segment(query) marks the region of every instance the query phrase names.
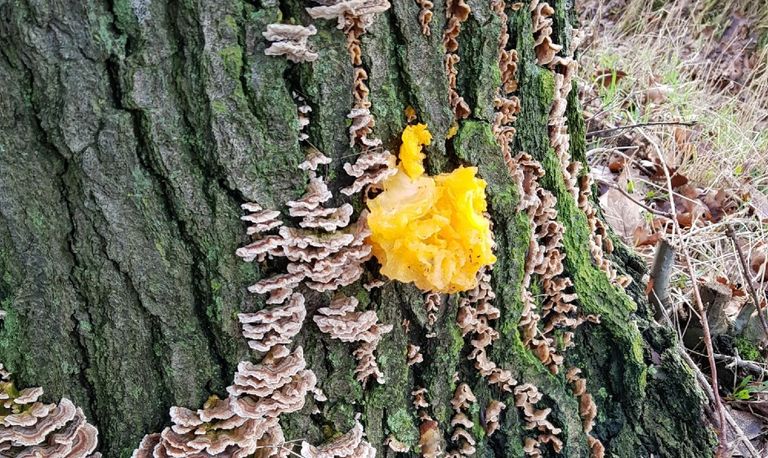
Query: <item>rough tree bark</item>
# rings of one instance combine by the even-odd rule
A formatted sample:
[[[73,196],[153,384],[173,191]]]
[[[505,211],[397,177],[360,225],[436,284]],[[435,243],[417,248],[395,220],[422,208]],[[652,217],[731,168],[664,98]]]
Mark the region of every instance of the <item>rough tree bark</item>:
[[[352,72],[342,32],[330,21],[315,21],[320,33],[311,39],[321,58],[312,64],[293,65],[283,59],[265,56],[262,32],[272,21],[310,23],[300,0],[176,0],[0,1],[0,308],[8,314],[0,326],[0,359],[24,386],[44,386],[49,399],[70,396],[100,430],[101,450],[106,457],[128,456],[144,434],[162,430],[172,404],[195,408],[229,384],[237,362],[250,357],[239,330],[236,312],[261,308],[263,299],[246,293],[245,287],[268,272],[235,258],[235,249],[246,242],[239,204],[252,200],[275,208],[300,195],[307,179],[295,167],[304,158],[297,136],[297,115],[291,91],[301,92],[313,107],[310,141],[335,160],[330,167],[339,187],[345,181],[341,164],[356,153],[348,144],[346,116],[352,103]],[[528,217],[514,210],[518,197],[490,129],[494,94],[498,86],[497,41],[500,27],[508,27],[520,58],[518,77],[522,104],[514,151],[526,151],[542,162],[548,174],[541,183],[558,197],[559,220],[565,225],[566,274],[573,279],[582,310],[602,315],[602,325],[582,326],[566,362],[582,368],[600,410],[595,431],[611,456],[703,457],[711,454],[712,436],[702,422],[702,395],[673,348],[673,334],[654,325],[638,286],[616,289],[589,259],[586,219],[564,187],[560,170],[549,144],[546,122],[552,98],[552,72],[535,64],[529,11],[509,9],[509,22],[503,25],[484,0],[468,0],[473,12],[461,31],[459,89],[473,110],[470,118],[460,122],[457,136],[446,139],[453,117],[448,101],[441,38],[446,6],[436,1],[430,38],[422,35],[418,21],[419,6],[413,0],[396,0],[363,37],[364,64],[368,68],[377,136],[395,148],[407,106],[412,106],[436,137],[428,149],[431,172],[450,170],[460,163],[476,164],[487,182],[499,260],[493,272],[502,338],[493,345],[492,356],[519,379],[540,387],[566,442],[565,456],[588,456],[577,404],[562,376],[552,376],[521,343],[516,324],[521,311],[520,282],[528,241]],[[471,384],[483,407],[492,396],[508,403],[501,430],[487,441],[480,430],[477,456],[522,457],[523,422],[511,396],[490,389],[465,358],[468,349],[455,323],[456,299],[441,313],[437,338],[424,339],[422,296],[414,287],[394,282],[375,292],[351,291],[367,306],[377,309],[382,322],[397,324],[379,347],[379,359],[388,383],[363,389],[354,379],[351,347],[320,335],[309,319],[299,340],[329,399],[319,415],[310,415],[311,405],[283,420],[287,438],[322,442],[325,433],[350,429],[356,412],[362,412],[368,438],[384,457],[395,455],[381,444],[389,433],[413,446],[419,433],[410,394],[415,384],[428,387],[439,423],[449,420],[454,372]],[[572,157],[584,161],[584,130],[574,90],[568,105]],[[568,47],[573,4],[556,0],[555,41]],[[618,269],[638,280],[644,268],[620,245],[612,257]],[[403,355],[407,341],[422,345],[426,363],[410,370]],[[412,323],[408,336],[400,324],[405,318]]]

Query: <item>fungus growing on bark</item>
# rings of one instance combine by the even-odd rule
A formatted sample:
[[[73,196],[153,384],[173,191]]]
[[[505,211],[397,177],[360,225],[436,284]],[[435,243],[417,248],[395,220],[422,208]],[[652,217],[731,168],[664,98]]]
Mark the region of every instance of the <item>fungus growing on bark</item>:
[[[533,0],[530,7],[531,11],[532,25],[535,40],[535,44],[534,48],[538,64],[545,65],[550,63],[563,46],[555,44],[552,40],[551,36],[553,32],[553,18],[554,10],[548,3],[537,0]]]
[[[460,167],[449,174],[433,176],[421,175],[421,153],[418,147],[428,141],[428,131],[422,126],[406,126],[401,149],[401,161],[397,173],[385,180],[382,193],[367,202],[370,211],[368,222],[371,232],[370,239],[374,254],[382,265],[381,272],[389,278],[414,283],[422,290],[440,292],[456,292],[473,288],[476,284],[476,274],[480,268],[496,261],[492,252],[493,240],[489,222],[484,213],[486,209],[485,190],[486,182],[476,177],[477,168]]]
[[[469,431],[474,427],[474,423],[467,417],[466,413],[469,409],[471,404],[478,401],[466,383],[460,383],[456,389],[451,403],[454,413],[451,421],[451,425],[454,429],[451,435],[451,441],[454,445],[453,449],[447,456],[452,457],[472,456],[476,452],[475,445],[477,443]]]
[[[503,410],[506,409],[506,404],[500,401],[496,400],[491,400],[488,404],[485,413],[485,423],[484,428],[488,437],[492,436],[499,427],[499,418]]]
[[[99,454],[93,453],[97,446],[98,430],[87,422],[83,411],[69,400],[63,397],[58,404],[46,404],[39,401],[44,391],[40,387],[18,390],[11,378],[11,374],[0,365],[0,456],[25,458],[44,457],[97,458]]]
[[[412,344],[408,344],[407,349],[406,359],[407,361],[407,365],[410,366],[423,362],[423,356],[420,351],[420,347]]]
[[[352,185],[345,188],[341,189],[341,193],[349,196],[358,192],[370,186],[377,186],[385,180],[397,173],[396,162],[396,158],[389,151],[383,150],[369,149],[360,155],[354,165],[349,163],[344,164],[344,170],[351,176],[356,178]]]
[[[586,379],[581,376],[581,370],[577,368],[573,367],[566,372],[566,379],[572,386],[573,394],[579,399],[579,411],[582,421],[583,431],[587,434],[592,458],[602,458],[604,452],[604,448],[600,440],[591,435],[597,413],[597,407],[591,395],[586,390]]]
[[[250,347],[257,351],[266,352],[276,345],[281,344],[289,344],[293,338],[301,329],[306,313],[304,296],[294,292],[287,303],[275,306],[252,313],[241,313],[237,316],[243,328],[243,335],[247,340]]]
[[[282,225],[282,221],[277,219],[280,215],[280,211],[269,210],[265,210],[259,205],[255,203],[246,203],[241,206],[241,208],[249,213],[241,217],[241,220],[251,223],[251,225],[247,229],[247,235],[258,235]]]
[[[536,409],[535,404],[542,400],[543,396],[534,385],[528,383],[517,386],[514,391],[515,397],[515,405],[522,410],[526,421],[525,430],[535,430],[540,433],[536,439],[529,437],[525,439],[525,443],[524,450],[529,457],[538,457],[542,456],[541,446],[549,442],[557,453],[562,449],[562,442],[557,436],[563,431],[555,426],[546,419],[551,412],[551,408],[541,409]]]
[[[392,330],[392,325],[382,325],[378,323],[378,318],[375,311],[355,312],[358,302],[357,298],[344,296],[339,294],[333,299],[328,307],[319,308],[313,319],[321,331],[343,342],[360,342],[360,346],[353,353],[358,361],[356,372],[358,381],[365,383],[372,377],[376,379],[378,383],[384,383],[384,374],[379,370],[374,354],[382,335]]]
[[[310,50],[308,43],[308,38],[318,32],[313,25],[306,27],[300,25],[280,24],[269,24],[266,31],[261,34],[269,41],[273,43],[263,52],[270,56],[284,56],[293,63],[311,62],[318,58],[318,54]]]
[[[291,92],[297,104],[297,114],[299,122],[299,141],[303,141],[309,138],[306,129],[310,122],[309,114],[312,110],[303,97],[295,92]],[[329,163],[330,159],[326,157],[316,149],[313,148],[311,154],[318,154],[323,158],[327,159],[329,161],[324,163]],[[298,168],[305,170],[304,165],[306,163],[301,163]],[[311,170],[316,170],[317,163],[314,166]],[[312,156],[309,156],[308,159],[309,161]]]
[[[292,352],[285,346],[277,345],[270,350],[259,364],[241,362],[235,375],[235,383],[226,389],[231,395],[224,399],[213,396],[197,411],[179,407],[171,407],[170,414],[172,425],[164,429],[162,433],[145,436],[137,450],[133,454],[133,458],[164,458],[170,456],[225,456],[245,458],[251,456],[258,450],[272,450],[269,456],[288,457],[291,448],[286,443],[278,420],[282,414],[295,412],[303,408],[307,393],[316,392],[316,377],[311,370],[305,369],[306,364],[301,346]]]
[[[471,11],[470,7],[466,4],[465,0],[447,0],[446,6],[447,22],[443,36],[443,42],[446,52],[444,59],[444,66],[448,77],[449,87],[449,101],[452,108],[457,119],[463,119],[469,116],[471,111],[468,105],[461,95],[456,91],[458,70],[457,65],[460,59],[457,52],[459,47],[458,36],[461,30],[461,24],[467,20]]]
[[[432,7],[434,6],[432,1],[428,0],[416,0],[416,3],[420,6],[419,16],[419,20],[421,27],[422,34],[427,36],[431,35],[430,23],[432,19],[433,15]]]
[[[430,292],[425,295],[424,302],[424,307],[427,313],[427,325],[430,329],[436,324],[437,320],[437,314],[439,313],[442,300],[440,293]]]

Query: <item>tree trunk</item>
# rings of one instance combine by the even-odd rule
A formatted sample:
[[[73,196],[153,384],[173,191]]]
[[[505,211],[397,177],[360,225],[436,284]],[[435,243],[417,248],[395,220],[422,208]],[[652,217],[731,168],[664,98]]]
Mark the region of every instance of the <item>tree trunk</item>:
[[[335,189],[349,183],[341,165],[360,151],[349,146],[347,115],[352,104],[352,69],[343,33],[333,21],[310,20],[300,0],[44,1],[0,1],[0,261],[0,307],[7,315],[0,325],[0,361],[14,373],[19,386],[44,386],[49,401],[69,396],[100,430],[100,451],[107,457],[127,457],[145,434],[163,429],[173,404],[197,409],[211,394],[225,395],[238,361],[253,358],[240,334],[237,312],[261,309],[264,298],[246,293],[246,286],[277,270],[273,265],[243,263],[233,253],[247,241],[238,205],[251,200],[274,209],[301,195],[307,178],[295,167],[304,157],[292,91],[303,94],[313,109],[308,140],[331,158]],[[431,173],[452,170],[459,163],[476,165],[486,182],[497,247],[492,282],[501,316],[493,326],[502,333],[490,354],[520,382],[534,383],[545,396],[542,406],[552,407],[551,421],[563,428],[564,456],[589,456],[577,401],[563,375],[552,375],[522,343],[517,324],[522,310],[521,286],[531,224],[526,214],[516,210],[520,196],[491,130],[497,88],[499,27],[507,27],[520,58],[517,76],[522,107],[512,151],[526,151],[543,164],[547,174],[540,183],[557,197],[558,220],[564,225],[565,276],[572,278],[582,312],[601,315],[601,324],[581,325],[564,364],[581,368],[599,412],[593,434],[605,444],[608,457],[701,457],[711,455],[712,435],[703,424],[703,397],[676,352],[673,334],[653,324],[639,285],[643,265],[619,244],[611,259],[616,269],[636,279],[626,291],[611,284],[590,258],[588,221],[567,189],[546,128],[554,91],[552,70],[536,64],[530,9],[507,6],[508,22],[504,25],[486,1],[468,0],[472,13],[461,30],[458,88],[473,112],[453,137],[442,37],[446,14],[444,2],[435,2],[431,37],[421,34],[418,4],[411,0],[394,0],[390,10],[379,15],[362,39],[363,61],[368,71],[376,134],[394,152],[405,124],[404,110],[410,105],[435,136],[427,154]],[[321,443],[330,433],[347,431],[360,411],[368,439],[383,457],[396,455],[383,444],[389,435],[415,448],[420,432],[410,393],[420,385],[428,388],[435,418],[448,438],[455,373],[472,387],[479,401],[472,415],[477,423],[490,398],[506,402],[500,430],[489,438],[476,427],[477,456],[521,457],[526,423],[511,394],[489,386],[466,357],[470,350],[456,324],[457,299],[452,296],[438,318],[437,337],[426,339],[422,293],[411,285],[392,282],[370,293],[359,287],[350,291],[395,329],[379,344],[378,359],[388,382],[364,387],[355,380],[352,347],[321,335],[309,318],[297,339],[329,400],[312,416],[313,403],[281,420],[287,438]],[[321,57],[313,63],[297,64],[264,54],[267,23],[314,23],[320,32],[309,40]],[[585,161],[584,129],[575,92],[570,92],[567,114],[573,159]],[[573,4],[556,0],[553,40],[569,49]],[[408,342],[421,346],[425,362],[408,368],[404,355]]]

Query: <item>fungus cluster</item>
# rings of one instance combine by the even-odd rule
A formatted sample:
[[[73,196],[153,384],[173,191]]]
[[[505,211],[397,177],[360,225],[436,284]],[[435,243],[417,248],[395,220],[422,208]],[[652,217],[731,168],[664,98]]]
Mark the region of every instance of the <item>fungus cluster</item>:
[[[310,62],[314,61],[318,58],[318,54],[310,49],[308,41],[309,37],[317,33],[316,28],[312,25],[305,27],[300,25],[278,24],[269,24],[266,31],[261,34],[272,44],[264,50],[264,54],[272,56],[284,56],[292,62],[297,63]]]
[[[484,428],[488,437],[492,436],[499,427],[500,416],[504,409],[506,409],[506,404],[497,400],[490,400],[485,411],[485,423]]]
[[[444,447],[442,435],[438,422],[433,419],[429,412],[430,405],[427,399],[427,388],[420,387],[412,392],[414,406],[417,410],[417,415],[420,420],[419,431],[419,444],[420,453],[423,458],[437,458],[443,455]]]
[[[551,408],[538,409],[534,406],[544,397],[533,384],[526,383],[515,388],[515,405],[523,411],[526,422],[524,429],[529,430],[533,430],[539,434],[535,437],[529,437],[525,439],[524,450],[528,456],[535,458],[540,458],[544,456],[543,446],[548,443],[552,446],[555,453],[560,453],[563,447],[563,443],[558,437],[562,430],[554,426],[547,418],[551,412]]]
[[[304,407],[306,394],[317,391],[315,374],[306,368],[302,348],[298,347],[293,351],[282,345],[275,345],[258,365],[245,361],[239,363],[233,384],[227,388],[229,395],[225,400],[212,395],[202,407],[196,411],[181,407],[171,407],[170,414],[172,425],[161,432],[145,436],[140,445],[133,453],[132,458],[164,458],[170,456],[212,456],[247,457],[262,449],[271,450],[270,456],[285,458],[291,454],[290,446],[286,445],[279,419],[282,414],[296,412]]]
[[[499,333],[491,326],[490,322],[498,319],[500,315],[499,309],[493,305],[495,295],[490,284],[490,273],[485,268],[477,274],[477,286],[460,299],[459,308],[457,316],[457,323],[463,336],[472,335],[471,342],[472,350],[467,358],[474,361],[475,367],[481,376],[487,379],[489,384],[498,386],[502,391],[511,392],[513,387],[517,384],[510,371],[501,368],[489,358],[486,348],[499,338]]]
[[[147,435],[134,453],[134,458],[164,458],[168,456],[226,456],[230,457],[269,456],[286,457],[295,453],[285,439],[279,422],[281,415],[303,409],[307,394],[313,393],[317,402],[326,401],[313,371],[307,368],[302,347],[288,348],[294,338],[300,331],[307,313],[304,294],[298,290],[303,287],[319,292],[332,291],[357,281],[363,273],[362,265],[370,256],[370,247],[364,242],[368,234],[364,214],[350,224],[353,211],[349,203],[334,207],[325,205],[333,196],[324,180],[316,174],[320,166],[329,164],[332,160],[311,146],[299,168],[309,174],[309,183],[304,196],[286,203],[289,216],[298,220],[298,227],[285,226],[280,211],[265,209],[254,203],[243,204],[247,214],[241,218],[250,224],[246,232],[255,239],[251,243],[237,250],[236,254],[248,262],[262,262],[269,258],[284,258],[287,262],[286,271],[260,280],[248,288],[251,293],[267,294],[268,308],[238,315],[244,335],[252,349],[266,353],[259,364],[241,361],[225,399],[211,398],[197,411],[179,407],[171,408],[172,425],[160,433]],[[302,446],[302,457],[319,457],[374,456],[375,450],[368,444],[360,441],[363,427],[358,425],[348,436],[355,444],[347,451],[347,443],[337,442],[339,448]],[[373,324],[355,323],[358,327],[343,336],[368,344],[378,343],[382,334],[392,328],[377,324],[376,312],[366,312],[365,320],[373,319]],[[306,140],[304,129],[308,124],[311,108],[297,95],[301,140]],[[371,350],[357,355],[363,372],[379,373]]]
[[[430,0],[416,0],[416,2],[420,8],[418,19],[421,26],[422,34],[427,36],[431,35],[430,23],[433,17],[433,2]]]
[[[356,298],[337,294],[329,306],[318,309],[313,319],[321,331],[343,342],[360,344],[353,354],[359,363],[356,370],[357,380],[364,384],[372,377],[379,383],[384,383],[384,374],[380,371],[375,358],[374,353],[383,335],[391,331],[393,325],[380,325],[375,311],[355,311],[359,303]]]
[[[445,50],[444,65],[449,84],[449,101],[454,113],[456,119],[464,119],[472,112],[464,99],[457,91],[457,81],[458,71],[457,66],[460,60],[458,53],[459,46],[458,39],[461,29],[461,24],[468,19],[471,9],[464,0],[447,0],[446,5],[447,23],[444,30],[443,37],[443,43]]]
[[[372,132],[375,122],[370,110],[369,89],[367,85],[368,74],[363,66],[361,42],[360,38],[372,24],[375,15],[390,9],[390,3],[386,0],[343,0],[325,5],[307,8],[307,11],[313,19],[337,19],[337,28],[344,30],[347,41],[347,48],[350,55],[354,71],[354,86],[353,93],[355,102],[348,116],[352,122],[349,129],[350,137],[350,147],[358,143],[364,147],[375,147],[381,145],[381,139],[367,138]]]
[[[502,0],[491,0],[491,8],[499,18],[502,25],[499,36],[498,43],[499,58],[498,63],[501,76],[501,84],[494,99],[494,105],[493,132],[498,144],[500,145],[505,162],[510,170],[514,169],[511,151],[511,144],[516,131],[513,125],[520,110],[520,103],[519,98],[513,95],[518,90],[518,84],[516,78],[518,55],[516,50],[507,48],[510,36],[507,28],[508,17],[505,11],[506,2]],[[517,8],[521,8],[518,3]]]
[[[581,376],[581,370],[577,368],[570,368],[566,373],[566,379],[572,386],[573,394],[579,399],[579,411],[582,421],[583,431],[587,434],[588,444],[593,458],[603,458],[605,453],[604,447],[601,441],[592,435],[591,432],[594,425],[597,414],[597,407],[591,395],[586,390],[586,379]]]
[[[98,442],[98,431],[94,426],[88,423],[81,408],[77,407],[68,399],[62,398],[58,404],[47,404],[42,402],[43,389],[39,387],[19,390],[11,379],[11,375],[0,363],[0,457],[44,457],[97,458],[102,455],[94,452]]]
[[[431,137],[424,124],[407,126],[402,136],[403,142],[400,149],[400,162],[397,172],[382,183],[383,192],[366,203],[370,211],[368,222],[371,232],[370,240],[374,254],[381,265],[381,272],[389,278],[413,283],[422,290],[449,293],[467,290],[476,286],[476,274],[483,267],[496,261],[492,252],[493,240],[489,221],[486,215],[485,182],[476,177],[477,169],[473,167],[459,167],[450,173],[433,176],[424,175],[422,145],[429,144]]]
[[[445,456],[448,458],[460,458],[466,456],[474,456],[476,451],[475,447],[476,441],[470,432],[474,426],[474,422],[467,415],[470,405],[478,401],[466,383],[460,383],[456,389],[453,397],[451,401],[451,405],[454,411],[450,424],[453,429],[451,436],[451,442],[454,448]]]
[[[534,48],[538,64],[541,65],[546,65],[552,62],[558,52],[562,49],[562,45],[555,44],[552,40],[553,26],[553,19],[554,9],[546,2],[540,2],[540,0],[532,0],[530,7],[531,11],[532,27],[534,34],[535,43]]]
[[[437,321],[437,315],[440,311],[440,306],[442,302],[442,298],[439,293],[429,292],[424,297],[424,308],[427,314],[427,321],[426,319],[427,328],[431,331],[426,337],[434,336],[433,328]]]

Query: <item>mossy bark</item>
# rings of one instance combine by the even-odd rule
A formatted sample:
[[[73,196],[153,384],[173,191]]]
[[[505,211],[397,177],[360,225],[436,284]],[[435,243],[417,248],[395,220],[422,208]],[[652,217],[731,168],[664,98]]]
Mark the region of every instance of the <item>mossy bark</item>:
[[[349,146],[346,115],[352,104],[352,70],[342,32],[330,21],[315,22],[319,32],[311,41],[322,57],[315,63],[299,65],[264,55],[263,31],[269,22],[309,23],[302,1],[99,0],[21,1],[0,2],[0,308],[8,314],[0,326],[0,361],[15,373],[20,385],[45,387],[48,398],[71,397],[100,429],[101,450],[107,458],[128,456],[145,433],[158,431],[167,423],[169,406],[199,407],[210,394],[223,394],[238,361],[251,357],[240,335],[235,313],[264,306],[261,298],[246,294],[245,286],[271,271],[237,260],[233,251],[246,242],[238,204],[253,200],[274,208],[301,194],[306,180],[295,168],[302,158],[293,90],[304,95],[313,108],[310,141],[334,160],[329,169],[336,185],[348,184],[341,166],[357,152]],[[368,68],[377,135],[394,147],[405,122],[403,110],[411,105],[435,135],[429,151],[429,167],[434,173],[462,164],[476,164],[487,182],[499,260],[493,272],[502,338],[494,344],[493,357],[521,381],[535,383],[545,395],[554,423],[563,428],[566,456],[587,456],[586,437],[581,430],[577,402],[562,376],[552,376],[519,340],[520,288],[529,222],[515,207],[519,198],[490,129],[495,91],[499,84],[496,42],[500,27],[508,27],[521,59],[518,75],[522,105],[515,148],[533,154],[547,169],[543,185],[558,196],[559,219],[565,226],[566,274],[573,279],[584,311],[602,315],[602,325],[583,325],[566,362],[582,368],[600,410],[594,434],[605,443],[609,456],[703,457],[711,455],[712,437],[702,421],[702,396],[675,350],[672,334],[651,323],[639,286],[620,291],[590,262],[586,219],[566,189],[548,140],[546,121],[552,98],[552,74],[534,62],[529,10],[508,8],[509,22],[502,25],[485,0],[468,0],[473,11],[460,36],[459,90],[474,109],[471,118],[460,122],[457,136],[447,139],[452,123],[441,41],[445,4],[436,1],[430,38],[421,35],[416,2],[396,0],[363,37],[364,65]],[[511,397],[488,387],[466,359],[468,349],[455,323],[456,301],[453,297],[439,318],[438,337],[426,340],[421,292],[394,282],[372,293],[352,288],[364,306],[377,309],[382,322],[397,325],[379,346],[379,361],[388,382],[363,389],[354,379],[351,347],[320,335],[309,319],[299,340],[329,399],[315,416],[311,406],[282,420],[289,439],[305,438],[315,442],[350,427],[360,411],[370,440],[384,457],[395,454],[381,445],[389,434],[414,447],[419,433],[410,394],[416,385],[428,387],[436,420],[447,426],[455,373],[471,384],[480,401],[472,414],[477,422],[491,397],[508,403],[501,430],[488,440],[477,427],[478,456],[518,457],[526,432]],[[570,97],[569,116],[573,157],[584,159],[584,131],[576,96]],[[567,47],[572,4],[557,0],[555,38]],[[641,265],[623,248],[614,260],[619,270],[639,278]],[[407,342],[422,346],[426,363],[409,369],[404,356]],[[412,323],[408,332],[399,324],[405,319]]]

